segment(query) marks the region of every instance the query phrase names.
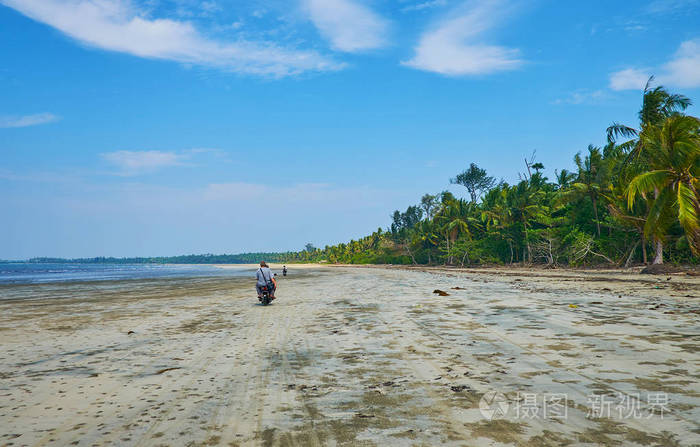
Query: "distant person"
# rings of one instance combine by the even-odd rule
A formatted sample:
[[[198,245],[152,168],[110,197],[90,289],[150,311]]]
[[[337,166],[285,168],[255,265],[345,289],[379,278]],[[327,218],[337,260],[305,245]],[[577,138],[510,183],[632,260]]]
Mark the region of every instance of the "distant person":
[[[283,276],[287,276],[287,270],[286,266],[287,265],[283,266],[283,271],[282,269]]]
[[[268,266],[265,261],[260,261],[260,267],[256,273],[257,282],[256,287],[258,298],[262,298],[262,287],[267,285],[270,290],[270,297],[274,299],[275,298],[274,294],[276,289],[276,281],[273,274]]]

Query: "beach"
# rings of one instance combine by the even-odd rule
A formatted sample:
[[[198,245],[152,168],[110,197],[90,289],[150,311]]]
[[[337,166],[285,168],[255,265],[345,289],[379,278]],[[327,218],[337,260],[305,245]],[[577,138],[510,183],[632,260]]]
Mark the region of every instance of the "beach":
[[[164,446],[168,445],[283,446],[331,445],[370,446],[631,445],[690,446],[700,443],[700,277],[683,274],[645,275],[627,271],[589,272],[568,270],[403,268],[291,265],[289,277],[279,277],[278,298],[269,306],[258,305],[252,277],[155,278],[111,281],[0,285],[0,446],[80,445]]]

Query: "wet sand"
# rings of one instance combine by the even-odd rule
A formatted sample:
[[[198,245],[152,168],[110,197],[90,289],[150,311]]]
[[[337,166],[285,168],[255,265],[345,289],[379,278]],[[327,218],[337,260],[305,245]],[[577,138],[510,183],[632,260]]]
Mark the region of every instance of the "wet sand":
[[[683,446],[700,444],[700,279],[683,275],[645,276],[621,272],[585,273],[478,270],[457,271],[330,267],[291,269],[288,278],[279,278],[279,298],[269,307],[258,306],[250,280],[222,278],[172,279],[0,287],[0,445],[363,445],[556,446],[565,445],[598,445]],[[564,406],[554,407],[552,396],[564,396]],[[447,292],[447,297],[432,293],[437,289]]]

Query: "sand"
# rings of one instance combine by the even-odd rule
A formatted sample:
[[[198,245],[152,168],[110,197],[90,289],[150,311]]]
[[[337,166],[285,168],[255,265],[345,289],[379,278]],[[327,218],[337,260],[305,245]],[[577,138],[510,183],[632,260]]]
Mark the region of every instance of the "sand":
[[[682,446],[700,444],[700,279],[683,275],[645,276],[623,272],[594,273],[562,271],[404,269],[290,266],[290,276],[279,279],[279,299],[268,307],[258,306],[250,280],[219,278],[149,280],[0,287],[0,445],[297,445],[385,445],[525,446],[598,445]],[[437,289],[447,292],[447,297],[432,293]],[[599,411],[603,401],[611,411]]]

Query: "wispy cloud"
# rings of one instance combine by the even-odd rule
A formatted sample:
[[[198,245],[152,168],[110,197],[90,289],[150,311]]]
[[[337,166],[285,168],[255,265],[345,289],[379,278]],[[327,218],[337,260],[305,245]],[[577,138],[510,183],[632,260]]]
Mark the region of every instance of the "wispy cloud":
[[[591,91],[587,90],[578,90],[571,93],[567,96],[563,98],[556,99],[552,104],[570,104],[574,105],[585,104],[589,104],[596,103],[606,97],[604,90],[598,90]]]
[[[698,5],[700,0],[652,0],[644,9],[644,11],[650,14],[663,14],[670,13]]]
[[[51,113],[40,113],[38,114],[20,116],[0,116],[0,128],[15,128],[26,127],[49,123],[59,120],[59,117]]]
[[[146,173],[153,172],[162,168],[167,167],[183,165],[188,156],[184,154],[180,154],[173,152],[157,151],[153,150],[149,151],[129,151],[123,150],[119,151],[106,153],[101,154],[104,159],[119,170],[115,174],[126,176],[131,176]]]
[[[357,52],[379,48],[387,44],[388,21],[383,18],[366,6],[354,0],[303,0],[305,8],[311,20],[324,38],[330,42],[332,48],[346,52]]]
[[[170,60],[184,63],[217,68],[240,73],[278,77],[312,71],[324,71],[340,69],[342,65],[312,50],[301,50],[284,48],[270,42],[238,40],[230,42],[224,42],[211,39],[199,32],[190,22],[162,18],[153,20],[127,0],[0,0],[4,4],[33,19],[53,27],[85,44],[106,50],[122,52],[141,57]]]
[[[523,64],[519,50],[496,45],[491,45],[483,42],[483,35],[502,21],[508,8],[503,2],[480,0],[476,2],[469,2],[463,5],[422,35],[416,48],[414,57],[402,64],[414,68],[452,76],[485,74],[516,69]]]
[[[610,76],[610,88],[614,90],[642,89],[651,74],[655,74],[659,83],[672,86],[691,88],[700,87],[700,39],[683,41],[671,60],[655,69],[649,69],[629,68],[614,72]]]
[[[215,148],[195,148],[179,151],[161,151],[157,150],[135,151],[125,150],[103,153],[99,155],[116,170],[111,174],[122,176],[133,176],[155,172],[164,168],[180,166],[193,167],[203,166],[209,162],[214,162],[218,164],[231,162],[226,152]]]
[[[438,7],[441,7],[447,5],[447,0],[427,0],[425,1],[421,1],[417,3],[406,6],[401,9],[402,12],[421,11]]]

